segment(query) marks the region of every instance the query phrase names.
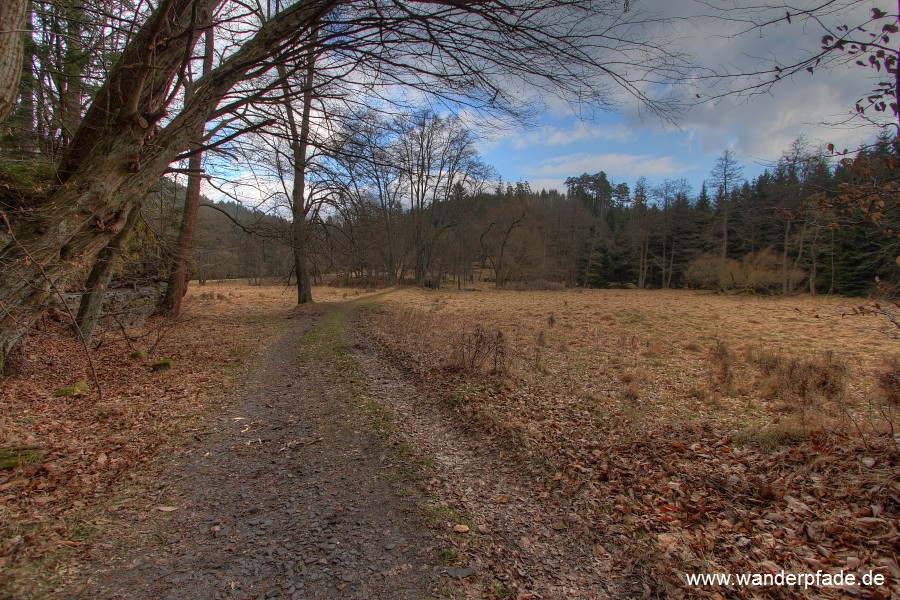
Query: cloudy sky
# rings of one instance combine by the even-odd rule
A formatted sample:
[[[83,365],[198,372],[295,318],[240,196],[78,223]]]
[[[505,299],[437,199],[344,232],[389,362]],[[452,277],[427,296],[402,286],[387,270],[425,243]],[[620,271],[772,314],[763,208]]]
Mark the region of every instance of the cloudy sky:
[[[855,102],[872,87],[872,77],[868,70],[844,65],[782,80],[769,93],[750,97],[727,97],[719,101],[699,104],[678,115],[674,126],[650,117],[641,118],[639,107],[623,98],[617,112],[600,114],[588,122],[581,119],[566,105],[550,102],[535,126],[492,133],[481,140],[481,151],[487,163],[494,165],[507,183],[526,179],[534,190],[555,188],[563,190],[566,177],[604,170],[612,181],[631,184],[642,175],[654,184],[666,178],[686,177],[697,191],[725,147],[734,151],[744,167],[745,177],[753,177],[778,157],[801,134],[813,145],[835,144],[837,148],[853,148],[875,136],[872,128],[827,126],[847,118]],[[756,33],[735,37],[731,36],[739,25],[696,15],[711,12],[693,0],[646,0],[632,3],[651,12],[677,17],[665,30],[679,48],[691,55],[693,64],[720,71],[744,69],[776,56],[781,65],[818,48],[823,31],[817,26],[795,19]],[[830,18],[851,24],[865,18],[872,6],[891,7],[882,2],[862,2],[857,11]],[[793,4],[808,7],[825,1],[799,0]],[[750,4],[746,2],[713,1],[718,6]]]

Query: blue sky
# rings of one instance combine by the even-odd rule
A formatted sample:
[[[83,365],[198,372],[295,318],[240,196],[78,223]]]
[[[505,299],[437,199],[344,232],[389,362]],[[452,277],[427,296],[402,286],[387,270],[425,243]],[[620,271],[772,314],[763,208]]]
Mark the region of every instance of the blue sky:
[[[505,182],[527,180],[535,190],[556,188],[562,191],[565,177],[604,171],[613,182],[626,182],[631,186],[643,174],[653,186],[666,178],[687,178],[697,192],[724,148],[731,148],[743,165],[745,177],[752,178],[778,158],[799,135],[815,148],[831,143],[840,148],[851,148],[874,138],[875,130],[871,128],[828,126],[847,118],[855,101],[871,89],[872,79],[867,70],[843,65],[832,70],[799,75],[776,85],[769,94],[748,98],[731,96],[717,102],[698,105],[676,116],[676,126],[641,117],[639,107],[622,97],[618,112],[601,114],[589,122],[582,121],[563,103],[550,102],[535,126],[514,128],[482,138],[480,148],[485,161],[496,168]],[[808,24],[782,23],[760,35],[734,38],[717,20],[681,19],[668,32],[698,65],[714,68],[741,67],[773,56],[783,61],[817,48],[822,32]],[[639,5],[647,9],[681,17],[702,9],[693,0],[646,0]],[[863,15],[876,3],[864,2]]]

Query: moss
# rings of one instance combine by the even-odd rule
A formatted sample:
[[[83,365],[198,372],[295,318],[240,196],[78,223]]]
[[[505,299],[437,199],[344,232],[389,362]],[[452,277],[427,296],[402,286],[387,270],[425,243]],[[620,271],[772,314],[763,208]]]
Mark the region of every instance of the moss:
[[[85,381],[82,380],[74,383],[74,384],[64,387],[53,393],[54,397],[67,397],[76,396],[89,389],[89,384]]]
[[[45,454],[44,450],[34,447],[16,447],[14,448],[0,448],[0,470],[9,470],[14,468],[20,464],[39,462],[44,459]]]
[[[148,353],[146,349],[137,349],[130,354],[130,358],[134,360],[143,361],[147,361],[149,357]]]
[[[20,160],[0,159],[0,181],[5,181],[15,190],[26,192],[32,192],[39,191],[51,181],[55,173],[55,166],[51,162],[37,158],[29,160]]]
[[[158,372],[168,370],[172,368],[174,363],[173,359],[161,359],[154,362],[151,368],[153,372]]]

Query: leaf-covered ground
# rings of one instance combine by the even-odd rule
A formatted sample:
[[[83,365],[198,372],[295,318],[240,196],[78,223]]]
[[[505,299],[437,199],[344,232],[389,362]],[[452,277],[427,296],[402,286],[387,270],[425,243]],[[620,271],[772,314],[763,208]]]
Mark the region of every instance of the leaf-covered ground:
[[[426,492],[438,533],[452,540],[442,561],[452,564],[452,592],[472,597],[575,597],[665,595],[676,597],[897,597],[900,483],[896,421],[897,342],[881,334],[876,315],[840,317],[853,303],[842,299],[749,298],[660,291],[453,292],[404,289],[378,297],[354,322],[362,334],[360,349],[372,345],[410,381],[394,386],[394,371],[373,367],[375,399],[391,409],[397,428],[435,470]],[[88,565],[121,535],[111,514],[126,512],[140,521],[147,507],[164,506],[157,494],[174,474],[159,467],[167,456],[207,440],[203,421],[220,409],[234,380],[252,366],[258,352],[283,327],[294,300],[292,289],[209,285],[191,291],[185,318],[174,324],[152,322],[142,331],[107,331],[93,353],[102,399],[81,347],[73,341],[63,315],[50,313],[9,363],[0,399],[0,456],[18,464],[0,472],[0,590],[13,597],[47,597],[72,564]],[[685,573],[875,571],[887,578],[887,585],[838,589],[686,587]],[[317,300],[338,302],[359,296],[359,290],[315,289]]]
[[[15,597],[44,597],[71,561],[73,552],[83,559],[108,525],[106,517],[114,503],[127,503],[128,495],[143,494],[153,487],[155,461],[195,434],[197,420],[220,404],[236,375],[253,362],[256,349],[278,331],[291,306],[292,291],[281,287],[213,286],[195,287],[186,299],[184,317],[172,324],[153,319],[145,328],[127,331],[128,340],[117,327],[95,337],[92,355],[102,399],[82,347],[74,340],[65,314],[51,310],[10,359],[0,393],[0,448],[20,455],[22,448],[31,449],[30,459],[0,473],[0,590]],[[319,296],[335,299],[338,292],[322,289]]]
[[[898,409],[883,383],[896,376],[897,342],[883,335],[872,315],[840,318],[850,301],[838,299],[783,299],[716,296],[685,292],[602,291],[560,292],[432,292],[407,290],[385,297],[369,330],[392,358],[467,420],[504,437],[519,454],[545,464],[546,490],[563,488],[579,520],[589,523],[597,552],[609,558],[616,577],[638,570],[651,593],[708,597],[738,596],[893,597],[900,593],[898,518],[900,514],[900,439],[893,434]],[[687,573],[837,572],[842,569],[858,574],[873,572],[885,576],[887,585],[800,590],[784,588],[687,587]]]

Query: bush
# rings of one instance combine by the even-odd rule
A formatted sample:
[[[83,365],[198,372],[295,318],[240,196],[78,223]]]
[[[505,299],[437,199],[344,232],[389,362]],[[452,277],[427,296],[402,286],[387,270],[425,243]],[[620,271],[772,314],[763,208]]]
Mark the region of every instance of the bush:
[[[787,399],[792,397],[800,399],[804,403],[810,403],[818,398],[827,399],[838,399],[844,394],[848,376],[848,367],[843,361],[835,360],[833,356],[803,358],[795,357],[784,357],[780,354],[764,351],[760,351],[748,357],[758,367],[765,377],[765,395],[771,399],[778,398]]]
[[[174,363],[172,359],[161,359],[154,362],[151,368],[152,372],[158,372],[167,370],[172,368]]]
[[[130,354],[130,358],[134,360],[143,361],[147,361],[149,357],[148,353],[146,349],[137,349]]]
[[[737,290],[761,293],[769,293],[777,291],[782,285],[784,278],[781,259],[770,247],[756,252],[748,253],[739,261],[730,258],[723,263],[721,257],[713,254],[703,254],[690,262],[685,273],[685,280],[690,286],[702,289]],[[801,269],[791,268],[788,273],[789,278],[796,286],[805,278],[805,272]]]
[[[895,406],[900,406],[900,361],[894,359],[888,366],[887,370],[882,372],[876,376],[879,388],[886,403]]]
[[[504,288],[509,290],[524,291],[564,291],[566,288],[564,284],[559,282],[541,279],[516,281],[505,284]]]
[[[489,364],[493,373],[501,373],[505,371],[506,365],[507,349],[506,340],[501,330],[491,333],[486,331],[479,325],[475,325],[473,329],[463,331],[457,338],[454,345],[455,366],[470,371],[476,371]]]

